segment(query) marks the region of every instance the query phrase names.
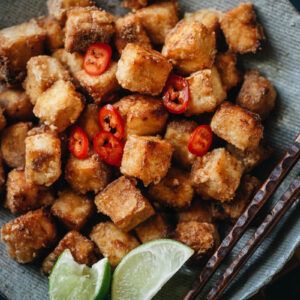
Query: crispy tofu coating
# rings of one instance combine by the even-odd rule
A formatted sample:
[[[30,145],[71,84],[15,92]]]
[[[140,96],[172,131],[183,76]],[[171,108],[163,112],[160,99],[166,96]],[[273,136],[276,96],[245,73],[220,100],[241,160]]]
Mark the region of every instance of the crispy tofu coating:
[[[126,135],[155,135],[161,133],[165,127],[167,121],[168,115],[167,111],[163,105],[161,100],[150,96],[146,96],[138,94],[134,94],[123,98],[119,101],[114,104],[114,105],[119,111],[125,122],[125,127]]]
[[[242,163],[223,148],[217,148],[202,157],[198,157],[194,163],[192,168],[191,177],[195,190],[198,193],[205,198],[211,198],[223,202],[232,200],[239,185],[243,170]]]
[[[211,68],[214,62],[216,51],[216,41],[215,32],[209,32],[207,28],[199,22],[195,21],[182,20],[168,33],[165,40],[165,44],[162,50],[162,54],[172,62],[180,71],[188,74],[207,68]]]
[[[264,38],[264,34],[261,25],[257,23],[254,8],[252,3],[248,2],[249,3],[242,3],[238,6],[229,11],[224,14],[221,20],[221,28],[223,32],[230,50],[239,53],[243,54],[251,52],[254,53],[258,50],[261,45],[261,42]]]
[[[117,266],[118,264],[125,255],[135,248],[139,246],[139,243],[136,238],[129,234],[122,231],[111,222],[103,222],[95,226],[90,234],[91,240],[96,244],[100,251],[103,256],[108,258],[109,261],[112,266]]]
[[[173,121],[168,123],[164,139],[171,143],[174,149],[174,153],[173,156],[175,161],[180,164],[183,168],[189,169],[193,163],[196,157],[191,153],[189,152],[188,147],[188,142],[192,133],[197,126],[197,123],[189,120],[182,119]]]
[[[29,130],[31,129],[32,125],[31,123],[19,122],[6,128],[3,132],[1,138],[1,149],[2,157],[5,162],[9,167],[14,168],[20,168],[24,167],[25,161],[25,139]]]
[[[142,24],[151,40],[155,44],[164,44],[166,36],[171,29],[177,24],[178,20],[178,7],[176,2],[168,1],[166,2],[158,3],[148,6],[137,11],[136,14],[141,21]]]
[[[33,129],[28,135],[25,140],[25,172],[26,180],[30,181],[38,185],[50,186],[60,177],[61,173],[61,141],[54,132],[49,131],[45,131],[37,129]]]
[[[45,124],[50,126],[54,126],[58,132],[62,132],[76,121],[81,113],[84,107],[82,100],[83,96],[76,91],[74,86],[71,82],[67,82],[63,80],[58,80],[45,92],[38,98],[33,111],[36,116]]]
[[[143,136],[129,135],[125,145],[120,171],[126,176],[135,177],[143,181],[144,185],[147,186],[151,183],[158,183],[167,173],[170,166],[173,149],[172,145],[168,142],[157,137],[149,136]]]
[[[189,82],[190,100],[186,114],[187,115],[195,115],[207,112],[213,112],[217,107],[220,103],[224,101],[227,95],[225,90],[223,87],[220,75],[216,67],[212,67],[211,69],[204,69],[192,74],[187,78],[188,84]]]
[[[190,174],[177,168],[172,167],[167,174],[159,183],[150,185],[148,191],[149,195],[155,200],[161,204],[167,206],[175,208],[182,208],[190,206],[193,196],[194,192],[190,178]]]
[[[96,196],[95,202],[99,212],[109,216],[117,227],[126,232],[130,231],[130,230],[147,219],[155,213],[149,201],[144,197],[136,186],[136,181],[122,176],[108,185],[105,189]]]
[[[250,111],[260,115],[261,118],[264,119],[268,116],[274,107],[277,95],[277,93],[271,82],[266,78],[261,75],[258,70],[249,70],[245,75],[243,84],[236,101],[238,105],[242,106]]]
[[[218,234],[216,226],[214,224],[202,222],[192,221],[178,223],[175,234],[177,240],[189,246],[195,251],[197,256],[203,256],[211,252],[215,248],[218,243],[219,237],[218,239]]]
[[[120,54],[128,43],[133,43],[142,45],[142,46],[151,48],[151,43],[149,38],[141,23],[141,22],[137,15],[130,13],[116,20],[116,24],[115,44],[117,49]]]
[[[215,134],[229,143],[233,145],[242,151],[255,149],[259,144],[263,136],[263,127],[260,119],[258,115],[254,114],[247,110],[239,106],[232,104],[228,102],[224,102],[219,108],[214,115],[211,121],[211,126],[212,130]]]
[[[41,253],[44,250],[51,246],[56,241],[56,228],[49,215],[44,209],[39,209],[27,213],[3,225],[1,229],[1,238],[4,243],[6,243],[8,253],[13,259],[20,263],[29,263],[35,260]]]
[[[236,86],[240,82],[241,78],[240,72],[237,68],[236,63],[237,65],[237,59],[236,54],[235,54],[231,52],[228,52],[224,53],[218,53],[216,57],[216,66],[219,72],[223,86],[227,91]]]
[[[148,2],[148,0],[123,0],[122,2],[122,6],[126,8],[128,8],[134,10],[134,11],[143,7],[147,6]]]
[[[26,72],[26,64],[31,57],[42,54],[44,50],[44,41],[46,37],[46,33],[35,21],[31,20],[31,21],[0,30],[0,82],[11,83],[16,83],[20,82],[24,79]]]
[[[98,119],[98,115],[99,109],[97,105],[95,104],[87,104],[85,108],[79,119],[79,126],[85,131],[91,141],[95,135],[100,132],[100,129]]]
[[[97,261],[96,259],[93,242],[88,239],[76,231],[69,231],[59,243],[56,247],[44,260],[42,264],[42,271],[48,275],[51,271],[58,258],[64,250],[69,249],[75,261],[80,264],[84,264],[90,266]]]
[[[122,87],[131,91],[155,96],[160,94],[172,68],[171,63],[157,51],[143,47],[140,45],[129,43],[124,49],[118,62],[118,67],[116,75],[119,83]]]
[[[197,221],[197,222],[212,223],[213,221],[213,217],[210,205],[204,201],[200,199],[195,199],[190,207],[184,210],[181,210],[178,214],[179,221],[180,223],[184,222]]]
[[[67,18],[65,26],[65,47],[66,51],[71,52],[82,52],[86,51],[91,44],[98,42],[109,43],[112,37],[115,32],[114,22],[115,18],[107,12],[96,7],[77,7],[70,9],[67,13]]]
[[[111,169],[103,162],[99,158],[97,154],[91,154],[88,158],[84,159],[78,159],[72,155],[68,158],[65,169],[65,178],[74,190],[79,193],[84,194],[88,192],[93,192],[97,193],[103,190],[107,186],[110,181],[111,177]]]
[[[67,189],[68,190],[61,191],[57,199],[54,203],[51,208],[51,213],[59,219],[68,229],[73,230],[80,230],[91,216],[93,212],[94,208],[93,202],[86,197],[81,195],[79,195],[72,191]]]
[[[156,214],[144,222],[138,225],[135,229],[135,231],[139,239],[143,244],[152,240],[162,239],[167,237],[169,233],[169,226],[166,221],[164,217],[160,214]]]

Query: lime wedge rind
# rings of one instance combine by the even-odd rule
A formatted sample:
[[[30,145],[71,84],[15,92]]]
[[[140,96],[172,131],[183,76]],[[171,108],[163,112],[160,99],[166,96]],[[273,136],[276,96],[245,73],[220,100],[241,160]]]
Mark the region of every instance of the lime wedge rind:
[[[100,300],[105,299],[105,297],[108,293],[110,288],[111,276],[111,267],[109,263],[107,258],[104,258],[92,266],[92,271],[93,271],[97,273],[98,280],[96,282],[95,294],[94,295],[93,300]]]

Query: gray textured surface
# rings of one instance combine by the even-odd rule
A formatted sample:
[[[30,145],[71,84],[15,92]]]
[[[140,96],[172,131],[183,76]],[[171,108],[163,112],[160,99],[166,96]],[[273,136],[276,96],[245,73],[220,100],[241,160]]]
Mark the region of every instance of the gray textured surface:
[[[300,16],[287,0],[254,0],[260,21],[263,23],[269,42],[258,56],[243,57],[245,65],[256,66],[274,82],[279,94],[278,105],[267,126],[266,133],[267,138],[271,145],[275,147],[277,156],[282,154],[300,130],[300,41]],[[293,207],[281,221],[280,225],[255,253],[253,257],[241,271],[238,277],[222,299],[238,300],[247,298],[269,281],[282,267],[300,242],[300,222],[299,215],[300,209],[299,205]],[[47,281],[35,266],[21,266],[8,258],[2,242],[0,248],[0,291],[11,300],[37,300],[47,299]],[[19,23],[31,17],[45,13],[45,1],[33,0],[0,0],[0,28]],[[180,299],[184,293],[189,287],[195,274],[195,270],[185,268],[176,275],[159,294],[155,299]],[[232,7],[241,1],[234,0],[188,1],[180,1],[183,10],[190,11],[198,8],[213,7],[221,9],[226,9]],[[235,248],[232,254],[212,279],[210,285],[214,282],[218,276],[254,231],[252,227]],[[278,191],[269,204],[277,200],[285,189],[290,181],[295,175],[300,173],[299,163]],[[5,211],[0,209],[0,226],[13,217]],[[117,0],[111,1],[97,1],[101,6],[112,9]]]

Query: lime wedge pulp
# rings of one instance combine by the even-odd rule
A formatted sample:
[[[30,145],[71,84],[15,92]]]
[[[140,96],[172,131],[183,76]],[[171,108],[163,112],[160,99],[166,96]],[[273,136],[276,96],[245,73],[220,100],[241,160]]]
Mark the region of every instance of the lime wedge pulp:
[[[91,269],[88,266],[75,262],[70,251],[67,249],[61,254],[52,271],[49,278],[49,294],[50,300],[103,300],[109,291],[111,275],[111,269],[107,259],[105,258],[94,264]]]
[[[112,300],[147,300],[152,298],[161,288],[181,267],[193,254],[194,251],[188,247],[176,241],[165,239],[152,241],[134,249],[124,257],[116,269],[113,275],[112,290]]]

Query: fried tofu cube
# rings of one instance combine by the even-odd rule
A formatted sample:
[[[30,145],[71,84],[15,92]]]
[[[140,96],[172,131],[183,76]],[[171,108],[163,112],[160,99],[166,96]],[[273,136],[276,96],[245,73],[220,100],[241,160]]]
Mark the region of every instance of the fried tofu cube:
[[[62,80],[58,80],[45,92],[38,98],[33,111],[36,117],[37,117],[45,124],[50,126],[54,126],[58,132],[62,132],[76,121],[81,113],[84,107],[82,100],[82,95],[76,92],[75,88],[71,82],[67,82]]]
[[[112,15],[103,10],[96,7],[76,7],[71,9],[67,13],[67,18],[65,26],[65,50],[69,52],[83,52],[87,50],[90,45],[96,42],[109,43],[115,31],[114,23],[115,19]]]
[[[97,193],[103,190],[107,186],[110,181],[111,177],[111,169],[103,162],[99,158],[97,154],[91,154],[88,158],[84,159],[78,159],[72,155],[71,155],[67,161],[65,169],[65,178],[74,190],[79,193],[84,194],[88,192],[92,192]]]
[[[266,78],[261,75],[258,70],[249,70],[245,75],[243,84],[237,98],[236,103],[254,113],[259,114],[262,119],[266,119],[274,107],[276,101],[277,93],[274,87],[270,81]]]
[[[163,216],[159,214],[156,214],[144,222],[138,225],[135,229],[135,231],[140,241],[143,243],[150,242],[148,241],[160,239],[167,238],[169,231],[169,226]]]
[[[85,131],[91,141],[95,135],[100,132],[100,129],[98,119],[98,115],[99,109],[97,105],[95,104],[88,104],[81,115],[78,122],[80,127]]]
[[[149,38],[142,25],[140,20],[137,15],[133,14],[128,14],[123,17],[117,19],[116,24],[115,44],[117,49],[120,54],[128,43],[133,43],[142,45],[142,46],[151,48],[151,43]]]
[[[136,188],[136,181],[122,176],[108,185],[105,189],[96,196],[95,202],[99,212],[109,216],[117,227],[126,232],[130,231],[130,230],[147,219],[155,213],[149,201],[143,196],[138,188]]]
[[[8,254],[16,261],[23,264],[32,262],[40,255],[42,251],[51,246],[56,241],[56,228],[49,215],[44,209],[39,209],[27,213],[3,225],[1,229],[1,237],[3,242],[6,243]]]
[[[143,181],[144,185],[147,186],[151,183],[158,183],[167,173],[171,163],[173,148],[170,143],[157,137],[149,136],[141,136],[129,135],[125,145],[120,171],[126,176],[135,177]]]
[[[90,266],[97,261],[96,259],[93,242],[88,239],[76,231],[69,231],[63,238],[56,247],[44,260],[42,264],[42,270],[46,275],[50,274],[50,273],[54,266],[58,258],[64,251],[64,250],[69,249],[75,261],[80,264],[84,264]]]
[[[184,222],[197,221],[197,222],[212,223],[213,221],[213,217],[210,205],[204,201],[199,199],[195,199],[195,200],[190,207],[184,210],[181,210],[178,214],[179,221],[180,223]]]
[[[4,109],[0,108],[0,131],[5,128],[5,127],[7,123],[6,119],[4,115]]]
[[[119,83],[122,87],[131,91],[155,96],[160,94],[172,69],[171,63],[157,51],[140,46],[140,45],[129,43],[122,52],[118,65],[116,76]]]
[[[68,229],[73,230],[79,230],[85,225],[87,221],[91,216],[93,214],[94,208],[93,202],[86,197],[77,194],[71,190],[65,190],[60,192],[58,198],[54,203],[51,208],[51,213],[59,219]]]
[[[126,135],[155,135],[161,133],[165,127],[167,121],[168,113],[164,106],[163,107],[162,101],[156,98],[142,95],[138,94],[134,94],[123,98],[119,101],[114,104],[114,107],[118,109],[125,122],[125,127]]]
[[[25,161],[25,139],[29,130],[31,129],[32,125],[31,123],[19,122],[6,128],[3,132],[1,138],[1,149],[2,157],[5,162],[9,167],[14,168],[20,168],[24,167]]]
[[[258,146],[263,136],[263,127],[260,120],[259,116],[250,112],[242,107],[226,102],[224,102],[215,113],[211,121],[211,126],[212,130],[215,134],[229,143],[233,145],[242,151],[254,149]]]
[[[33,57],[28,61],[27,66],[27,76],[24,85],[27,94],[30,98],[33,105],[35,105],[39,97],[58,80],[63,80],[67,81],[71,79],[68,72],[62,65],[59,61],[52,57],[44,55]]]
[[[25,141],[25,172],[26,180],[30,181],[38,185],[50,186],[60,177],[61,173],[61,144],[60,140],[54,132],[48,131],[35,132],[33,129],[28,135]]]
[[[152,199],[163,205],[175,208],[182,208],[190,206],[194,193],[194,192],[190,178],[190,174],[177,168],[172,167],[169,171],[166,176],[159,183],[155,184],[151,184],[149,187],[148,192]]]
[[[182,120],[178,120],[172,121],[168,123],[164,139],[171,143],[174,149],[174,153],[173,156],[175,161],[180,164],[183,168],[189,169],[193,163],[196,158],[193,154],[189,152],[188,147],[188,142],[192,133],[195,129],[197,127],[197,123],[193,121],[181,119]]]
[[[0,157],[0,191],[1,191],[4,185],[6,180],[6,176],[3,163],[1,156]]]
[[[197,158],[192,167],[191,178],[196,192],[205,198],[211,198],[223,202],[232,200],[239,185],[243,171],[243,167],[241,162],[233,156],[224,148],[217,148],[202,157]]]
[[[116,77],[117,67],[117,62],[112,62],[107,70],[100,76],[94,76],[90,75],[83,69],[75,73],[75,77],[78,81],[81,86],[87,91],[89,95],[93,98],[94,102],[98,104],[103,102],[107,96],[108,96],[119,89],[119,84]]]
[[[148,0],[123,0],[122,2],[122,6],[126,8],[128,8],[134,10],[134,11],[143,7],[147,6],[148,2]]]
[[[90,234],[91,239],[97,246],[104,257],[107,257],[110,263],[113,267],[118,265],[118,264],[125,255],[135,248],[139,246],[139,243],[136,238],[129,234],[122,231],[111,222],[103,222],[95,226]]]
[[[5,91],[0,92],[0,106],[3,110],[4,108],[4,113],[7,118],[11,120],[17,120],[24,121],[31,120],[33,117],[33,113],[32,111],[33,107],[31,103],[30,99],[26,93],[22,90],[20,89],[16,89],[10,88],[8,89],[3,90]]]
[[[31,57],[42,54],[44,50],[44,41],[46,37],[46,34],[42,28],[34,21],[29,21],[29,22],[7,28],[0,30],[0,82],[15,83],[21,82],[24,78],[26,73],[26,64]]]
[[[157,3],[146,7],[141,9],[136,12],[137,17],[139,18],[142,24],[151,40],[155,44],[164,44],[166,36],[171,29],[177,24],[178,20],[178,7],[176,2],[167,1],[167,2]]]
[[[229,52],[225,52],[227,53],[218,53],[216,57],[216,66],[219,72],[223,86],[225,89],[227,91],[236,86],[240,82],[241,78],[239,70],[238,70],[236,65],[237,63],[237,59],[236,54]]]
[[[204,25],[199,22],[195,21],[182,20],[168,33],[165,40],[165,44],[162,50],[162,54],[167,58],[182,72],[188,74],[207,68],[211,68],[214,62],[216,51],[216,39],[214,31],[210,32],[208,30]]]
[[[257,23],[256,19],[256,15],[254,9],[253,4],[248,2],[249,3],[242,3],[238,6],[229,11],[224,14],[221,20],[221,28],[224,34],[225,38],[230,50],[241,54],[250,53],[255,53],[261,45],[261,42],[264,38],[264,34],[261,25]]]
[[[225,100],[226,96],[226,92],[223,87],[221,79],[218,71],[215,66],[210,69],[204,69],[192,74],[187,79],[189,84],[190,96],[190,100],[187,111],[186,110],[186,115],[195,115],[207,112],[212,112],[216,109],[219,104]]]

